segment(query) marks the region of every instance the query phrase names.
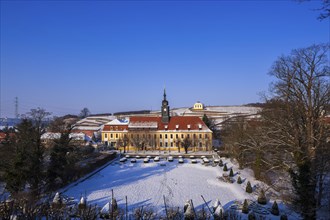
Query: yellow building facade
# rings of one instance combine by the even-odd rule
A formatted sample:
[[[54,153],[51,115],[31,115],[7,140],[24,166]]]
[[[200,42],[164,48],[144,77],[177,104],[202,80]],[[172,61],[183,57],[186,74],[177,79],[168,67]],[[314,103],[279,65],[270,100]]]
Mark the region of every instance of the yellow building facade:
[[[212,149],[212,132],[198,116],[170,116],[170,111],[165,91],[164,92],[164,97],[161,108],[161,116],[134,116],[123,119],[116,119],[106,124],[102,131],[102,140],[105,144],[124,150],[158,150],[179,151],[183,151],[184,146],[190,146],[187,148],[191,151],[206,151]]]
[[[204,105],[198,101],[198,102],[195,103],[193,107],[193,110],[204,110]]]

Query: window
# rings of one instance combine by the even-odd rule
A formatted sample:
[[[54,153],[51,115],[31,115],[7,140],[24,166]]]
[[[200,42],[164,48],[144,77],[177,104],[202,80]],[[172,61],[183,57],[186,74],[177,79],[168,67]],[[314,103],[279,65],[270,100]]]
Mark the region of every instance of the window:
[[[118,138],[118,134],[116,134],[116,138]]]
[[[165,139],[167,139],[168,138],[166,133],[165,135]]]
[[[200,142],[199,145],[200,148],[202,148],[202,142]]]
[[[208,139],[208,135],[206,133],[205,135],[205,139]]]
[[[173,139],[173,134],[170,134],[170,138]]]
[[[165,147],[168,147],[168,142],[165,142]]]
[[[139,134],[137,134],[136,137],[139,138]]]
[[[157,136],[155,135],[157,134],[154,134],[154,138],[155,140]]]
[[[179,137],[178,133],[177,135],[176,133],[176,139],[180,138]]]
[[[199,138],[202,138],[202,134],[199,134]]]
[[[162,134],[160,134],[160,139],[162,139]]]
[[[193,138],[196,138],[196,134],[193,134]]]
[[[190,138],[190,134],[187,134],[187,138]]]
[[[108,136],[106,133],[105,135],[104,135],[106,139]]]
[[[111,132],[110,137],[111,138],[113,138],[113,134]]]
[[[159,146],[162,147],[162,142],[160,142]]]
[[[170,146],[173,147],[173,142],[172,143],[171,141]]]
[[[184,138],[184,134],[181,134],[181,138],[183,139]]]

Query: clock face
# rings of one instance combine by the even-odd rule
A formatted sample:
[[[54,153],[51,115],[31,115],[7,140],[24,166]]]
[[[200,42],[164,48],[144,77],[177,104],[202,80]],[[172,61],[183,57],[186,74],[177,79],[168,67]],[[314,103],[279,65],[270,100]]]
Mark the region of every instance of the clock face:
[[[165,113],[167,110],[165,107],[164,109]]]

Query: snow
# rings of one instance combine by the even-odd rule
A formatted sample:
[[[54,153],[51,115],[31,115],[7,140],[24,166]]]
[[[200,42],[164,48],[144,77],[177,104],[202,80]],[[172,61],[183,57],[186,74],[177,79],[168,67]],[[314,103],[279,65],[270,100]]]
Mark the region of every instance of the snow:
[[[61,203],[61,198],[59,192],[57,192],[54,197],[53,199],[53,203]]]
[[[128,118],[120,119],[115,119],[105,124],[108,125],[128,125],[129,123],[129,118],[127,117]]]
[[[175,108],[171,111],[177,115],[194,114],[192,113],[200,114],[204,114],[204,112],[211,112],[218,113],[222,113],[226,115],[240,114],[249,115],[257,114],[257,113],[262,109],[258,107],[246,106],[206,106],[204,111],[199,112],[191,111],[190,108]]]
[[[76,186],[68,190],[65,194],[77,198],[82,194],[86,192],[87,200],[92,203],[97,203],[102,207],[108,202],[111,197],[111,189],[113,189],[119,205],[123,205],[125,197],[127,195],[129,204],[132,208],[151,204],[158,209],[164,209],[162,195],[168,198],[170,205],[182,207],[186,200],[192,199],[196,208],[204,204],[201,195],[209,202],[214,201],[219,198],[221,204],[229,204],[232,200],[248,198],[252,196],[245,193],[243,187],[237,184],[230,184],[221,182],[216,178],[222,175],[223,171],[219,166],[215,167],[202,165],[200,159],[198,164],[192,164],[186,158],[184,164],[179,164],[176,160],[173,162],[167,162],[165,166],[161,166],[157,163],[152,162],[145,164],[140,158],[135,165],[131,163],[110,165],[92,177],[80,183]]]
[[[71,138],[74,140],[78,140],[91,141],[91,138],[85,134],[81,132],[79,133],[70,133],[69,136]],[[41,136],[42,141],[43,140],[51,140],[58,139],[62,136],[61,135],[60,133],[47,132],[45,133]]]
[[[162,159],[165,165],[155,162],[143,163],[143,158],[136,159],[137,163],[131,163],[129,159],[126,163],[114,162],[91,177],[73,186],[62,193],[70,197],[79,198],[81,194],[85,193],[87,201],[91,204],[97,204],[107,210],[113,191],[119,207],[125,208],[125,196],[127,196],[128,202],[128,210],[132,211],[136,208],[143,206],[150,206],[161,213],[165,210],[163,196],[165,196],[168,207],[179,207],[182,209],[186,201],[192,200],[196,210],[200,210],[205,205],[201,195],[203,196],[210,207],[218,200],[224,210],[228,209],[237,201],[241,204],[244,199],[256,201],[257,197],[257,193],[250,194],[245,192],[246,182],[249,180],[254,187],[264,184],[252,178],[250,170],[242,170],[233,177],[236,181],[239,175],[242,177],[243,184],[231,183],[227,183],[219,180],[223,173],[230,173],[222,171],[222,167],[202,164],[202,159],[197,159],[198,164],[192,164],[190,159],[185,158],[183,164],[179,164],[177,158],[172,162],[166,162]],[[231,167],[237,172],[237,166],[233,164],[227,159],[221,158],[227,164],[229,171]],[[280,208],[285,209],[284,205],[278,200]],[[280,218],[270,218],[274,220]],[[267,204],[271,207],[271,203]]]

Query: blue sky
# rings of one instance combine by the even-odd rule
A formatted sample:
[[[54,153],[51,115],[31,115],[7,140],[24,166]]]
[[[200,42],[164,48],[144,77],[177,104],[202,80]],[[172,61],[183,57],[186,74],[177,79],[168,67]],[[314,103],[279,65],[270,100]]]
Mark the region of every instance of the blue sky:
[[[78,114],[83,107],[89,108],[92,113],[99,113],[147,109],[156,110],[160,108],[164,85],[166,86],[167,96],[171,107],[191,106],[198,100],[207,105],[237,105],[261,101],[259,93],[267,90],[272,79],[267,73],[277,57],[283,54],[289,54],[292,49],[306,47],[313,44],[330,42],[329,20],[316,20],[320,12],[313,10],[320,7],[320,1],[300,3],[293,1],[1,1],[1,117],[15,115],[14,102],[16,96],[19,101],[19,113],[23,114],[32,108],[41,107],[51,112],[55,115]]]

